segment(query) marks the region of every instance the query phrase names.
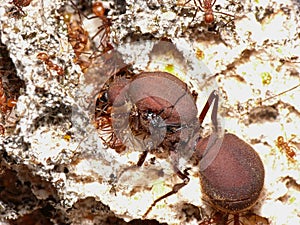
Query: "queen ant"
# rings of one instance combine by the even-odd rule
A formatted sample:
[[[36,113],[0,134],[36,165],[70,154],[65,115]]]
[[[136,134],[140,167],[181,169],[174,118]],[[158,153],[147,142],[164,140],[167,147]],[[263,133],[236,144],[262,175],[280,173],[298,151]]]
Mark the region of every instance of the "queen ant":
[[[156,204],[162,200],[176,193],[189,183],[188,168],[182,171],[178,170],[178,158],[181,151],[186,153],[190,151],[194,152],[192,157],[199,167],[201,188],[207,202],[219,211],[236,215],[252,207],[258,199],[264,183],[264,168],[260,158],[253,148],[235,135],[227,132],[222,139],[219,135],[220,130],[217,119],[218,97],[216,90],[211,93],[198,118],[197,116],[196,99],[188,89],[186,84],[174,76],[164,72],[143,72],[137,75],[115,77],[111,78],[110,83],[106,84],[101,96],[98,116],[105,118],[110,122],[117,120],[111,130],[111,124],[102,127],[109,127],[111,135],[117,135],[123,132],[126,116],[123,108],[135,108],[135,112],[129,114],[129,125],[134,137],[144,136],[143,140],[148,139],[150,126],[155,126],[166,129],[163,140],[155,146],[155,140],[151,140],[152,148],[142,145],[145,149],[140,156],[136,166],[141,168],[146,158],[148,153],[157,154],[157,149],[161,148],[167,152],[163,157],[169,157],[172,153],[172,168],[183,182],[175,184],[171,190],[154,201],[142,217],[145,218]],[[211,106],[212,110],[211,119],[213,126],[213,134],[203,139],[200,135],[200,128]],[[156,97],[155,93],[165,93],[170,103]],[[170,89],[172,81],[176,83],[177,89]],[[111,107],[114,107],[113,120],[108,120],[111,116]],[[234,216],[234,220],[237,225],[238,216]],[[126,102],[132,103],[131,107],[126,106]],[[164,121],[156,121],[157,116]],[[182,88],[182,94],[177,92]],[[176,98],[172,102],[169,98]],[[123,142],[122,136],[118,139]],[[219,183],[224,184],[220,188]]]
[[[223,138],[219,138],[217,134],[218,132],[217,112],[218,102],[218,95],[214,90],[209,97],[199,116],[200,127],[210,107],[213,102],[213,108],[211,118],[213,125],[214,133],[208,137],[202,138],[197,134],[193,140],[196,140],[196,148],[193,156],[199,166],[201,188],[207,202],[216,209],[222,212],[236,215],[240,212],[244,211],[252,207],[258,199],[264,183],[264,168],[261,160],[259,156],[251,146],[240,139],[236,135],[229,133],[225,133]],[[176,184],[170,192],[155,200],[144,215],[147,216],[151,209],[156,203],[169,196],[176,193],[189,182],[187,178],[184,183]],[[238,216],[234,216],[235,223],[238,224]],[[222,182],[222,186],[218,185]]]

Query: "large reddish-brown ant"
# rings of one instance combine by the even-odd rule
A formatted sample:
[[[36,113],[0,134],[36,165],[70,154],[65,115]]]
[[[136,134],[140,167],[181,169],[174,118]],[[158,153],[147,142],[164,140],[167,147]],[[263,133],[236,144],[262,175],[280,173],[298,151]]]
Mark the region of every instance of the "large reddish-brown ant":
[[[222,212],[227,213],[234,214],[234,224],[240,224],[239,221],[238,213],[246,210],[252,207],[258,199],[264,183],[264,168],[261,160],[258,154],[254,151],[252,147],[233,134],[226,133],[222,139],[213,134],[205,138],[198,137],[194,158],[199,162],[201,188],[207,202],[216,209]],[[218,133],[217,113],[218,97],[217,93],[212,92],[199,117],[200,126],[214,100],[213,110],[211,117],[215,132]],[[157,199],[153,203],[144,215],[145,218],[151,209],[156,203],[169,196],[178,192],[182,187],[186,185],[189,179],[185,179],[186,183],[176,184],[170,192]]]
[[[100,116],[110,123],[111,114],[111,108],[122,108],[121,112],[115,109],[113,119],[120,118],[111,129],[111,124],[102,127],[109,128],[110,134],[118,136],[123,130],[125,116],[122,106],[129,102],[133,104],[136,111],[129,116],[129,125],[133,131],[133,135],[143,135],[147,138],[150,124],[156,120],[156,115],[163,119],[167,129],[164,140],[154,149],[145,149],[137,162],[137,166],[142,166],[148,153],[156,154],[156,148],[161,147],[165,151],[170,152],[164,156],[169,157],[171,152],[175,150],[180,140],[180,132],[185,132],[186,127],[192,131],[188,136],[184,136],[185,140],[180,146],[180,151],[187,152],[196,147],[194,157],[199,164],[201,187],[207,201],[215,208],[223,212],[235,214],[234,220],[237,225],[238,217],[237,213],[249,209],[258,199],[264,183],[264,170],[262,162],[257,153],[246,143],[233,134],[226,133],[223,138],[218,138],[219,129],[217,120],[218,94],[214,90],[210,95],[198,118],[197,117],[197,110],[194,97],[187,88],[186,84],[171,74],[160,72],[143,72],[137,75],[116,77],[111,78],[110,83],[106,84],[100,100],[98,100],[99,112],[96,118]],[[177,159],[173,157],[173,168],[177,175],[183,182],[175,184],[170,192],[163,195],[154,201],[143,216],[146,217],[154,206],[160,201],[176,193],[183,187],[189,183],[188,168],[183,171],[178,170]],[[213,104],[213,108],[211,118],[214,130],[214,134],[205,138],[200,138],[200,128],[208,111]],[[153,89],[160,93],[165,92],[170,96],[178,95],[177,99],[173,105],[151,95]],[[176,82],[177,88],[173,90],[169,86],[171,82]],[[176,93],[180,86],[186,94],[180,94]],[[182,109],[185,113],[178,117],[178,109]],[[197,118],[199,121],[200,126],[194,125]],[[165,84],[160,79],[170,80]],[[222,188],[217,184],[223,183]],[[124,141],[119,138],[121,143]],[[188,103],[188,99],[192,100]]]

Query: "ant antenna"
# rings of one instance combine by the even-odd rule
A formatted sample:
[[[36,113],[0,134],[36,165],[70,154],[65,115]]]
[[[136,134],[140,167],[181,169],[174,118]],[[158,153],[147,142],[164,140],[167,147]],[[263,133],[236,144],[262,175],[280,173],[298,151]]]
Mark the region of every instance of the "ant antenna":
[[[204,107],[203,108],[199,117],[199,121],[200,125],[201,126],[208,111],[213,101],[214,101],[214,103],[211,116],[211,120],[212,120],[215,131],[218,132],[217,112],[218,106],[219,97],[217,92],[215,89],[210,95]]]
[[[280,93],[273,96],[267,98],[261,101],[260,103],[267,101],[273,98],[275,98],[286,93],[295,89],[299,87],[300,86],[300,82],[299,84],[291,88]]]

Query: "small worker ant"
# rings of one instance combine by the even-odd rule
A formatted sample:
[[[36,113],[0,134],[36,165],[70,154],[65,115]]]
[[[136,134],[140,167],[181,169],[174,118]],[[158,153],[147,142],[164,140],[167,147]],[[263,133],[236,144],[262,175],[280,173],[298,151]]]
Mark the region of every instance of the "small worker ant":
[[[0,134],[2,137],[5,133],[5,128],[1,123],[0,125]]]
[[[122,142],[117,136],[114,131],[112,125],[112,117],[111,117],[113,101],[114,101],[114,95],[117,95],[117,91],[124,87],[129,83],[132,76],[131,72],[128,71],[130,70],[126,68],[123,70],[121,70],[116,74],[110,77],[106,83],[105,83],[97,97],[96,103],[95,118],[95,126],[97,130],[99,130],[100,137],[103,141],[106,146],[113,149],[118,153],[120,153],[126,150],[126,146]]]
[[[77,6],[71,1],[71,3],[75,8],[78,13],[79,17],[82,22],[81,15],[82,15],[87,19],[93,19],[97,18],[100,19],[102,24],[98,27],[98,31],[91,37],[91,40],[94,40],[97,36],[101,34],[100,41],[99,39],[100,45],[95,49],[99,50],[100,47],[101,49],[101,55],[104,53],[108,52],[109,50],[113,49],[112,45],[108,42],[108,38],[110,33],[111,19],[107,18],[105,14],[106,10],[101,1],[93,3],[92,8],[92,12],[94,16],[89,17],[84,14],[85,13],[80,12]],[[94,58],[98,56],[99,55],[95,55],[95,51],[89,58]]]
[[[214,21],[214,17],[213,13],[218,13],[233,17],[235,16],[226,13],[213,11],[212,8],[215,5],[216,1],[217,0],[198,0],[199,4],[200,5],[198,5],[196,0],[193,0],[195,5],[197,8],[194,16],[193,19],[193,21],[198,11],[199,10],[203,12],[204,12],[204,20],[206,24],[212,24]],[[187,1],[190,2],[191,0]]]
[[[20,94],[20,89],[25,86],[24,81],[23,81],[17,77],[17,72],[14,64],[12,60],[9,55],[9,52],[5,45],[0,42],[0,110],[4,113],[10,112],[13,109],[17,102],[17,99]]]
[[[44,52],[40,52],[39,54],[38,52],[37,58],[42,61],[47,65],[47,69],[50,70],[55,70],[59,76],[62,76],[64,74],[64,70],[61,66],[57,66],[59,65],[53,63],[50,59],[50,58],[48,54]]]
[[[24,7],[29,6],[32,0],[14,0],[11,2],[9,3],[13,3],[15,6],[20,7]]]
[[[292,161],[296,160],[293,158],[296,156],[296,152],[292,149],[296,149],[295,148],[289,145],[289,143],[290,139],[288,142],[284,141],[284,140],[283,136],[278,136],[276,141],[276,145],[279,149],[280,151],[285,152],[286,156]],[[295,137],[294,135],[292,139],[296,137],[296,135]]]
[[[12,0],[14,1],[10,2],[10,4],[14,4],[18,9],[19,11],[23,13],[23,15],[26,15],[22,8],[25,7],[29,6],[32,0]]]
[[[10,109],[11,109],[16,105],[17,101],[15,99],[11,98],[7,99],[3,86],[2,80],[0,77],[0,107],[1,111],[5,113],[6,112]]]
[[[80,66],[83,71],[88,68],[90,64],[89,60],[85,59],[82,54],[86,50],[88,50],[88,42],[89,44],[88,32],[84,29],[79,21],[73,20],[71,20],[71,15],[67,13],[64,16],[64,20],[67,25],[68,29],[68,36],[69,42],[72,46],[76,57],[75,58],[75,62]]]

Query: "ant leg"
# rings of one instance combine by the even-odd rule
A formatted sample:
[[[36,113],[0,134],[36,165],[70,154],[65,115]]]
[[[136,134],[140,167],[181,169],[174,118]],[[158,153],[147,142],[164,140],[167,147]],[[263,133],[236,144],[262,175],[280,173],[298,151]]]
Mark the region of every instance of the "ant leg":
[[[240,225],[239,216],[238,214],[234,214],[234,225]]]
[[[183,5],[183,6],[192,1],[190,0],[186,1]],[[195,0],[194,1],[195,3]]]
[[[228,16],[233,17],[234,20],[235,16],[227,13],[215,11],[212,12],[222,14]],[[230,20],[228,23],[231,22]]]
[[[201,126],[208,111],[213,101],[214,101],[213,110],[212,109],[211,119],[216,132],[218,131],[217,115],[218,103],[219,97],[216,90],[214,90],[210,95],[204,107],[203,108],[199,117],[200,126]]]
[[[102,23],[97,29],[99,30],[91,37],[91,41],[92,40],[103,31],[105,31],[106,34],[107,32],[109,28],[107,28],[111,25],[111,21],[108,19],[102,19]]]
[[[213,7],[216,2],[216,0],[215,0],[211,3],[211,7]]]
[[[179,176],[183,181],[182,183],[178,183],[174,185],[171,191],[165,194],[154,201],[143,216],[143,218],[147,218],[146,217],[155,205],[160,201],[174,194],[175,194],[182,188],[189,183],[190,179],[188,176],[189,175],[187,171],[191,168],[184,169],[183,173],[175,166],[174,165],[177,176]]]
[[[142,166],[145,160],[148,153],[148,150],[144,150],[140,156],[139,155],[139,159],[136,165],[133,165],[123,169],[121,171],[118,175],[118,176],[116,177],[121,178],[124,173],[131,170]]]
[[[201,0],[199,0],[200,7],[199,8],[203,8],[203,6]],[[197,1],[195,0],[194,1],[194,3],[197,8],[198,8]]]
[[[190,23],[191,24],[194,20],[198,12],[198,10],[199,8],[202,12],[201,6],[200,7],[197,5],[196,0],[194,0],[194,2],[196,9],[192,19]],[[200,1],[200,6],[201,4],[201,3]]]
[[[79,9],[73,1],[72,0],[70,1],[73,7],[77,13],[79,17],[81,23],[82,21],[81,15],[82,15],[87,19],[89,20],[92,19],[98,18],[98,16],[93,16],[89,17],[79,10]]]
[[[141,155],[140,154],[139,159],[137,163],[137,166],[140,167],[142,166],[145,160],[148,153],[148,151],[146,150],[144,151],[143,151]]]
[[[195,0],[194,0],[195,6],[201,10],[199,11],[201,11],[205,13],[208,7],[204,4],[206,3],[202,3],[202,2],[203,1],[199,0],[199,5],[201,6],[198,6]]]
[[[297,88],[300,86],[300,84],[297,85],[291,88],[280,93],[273,96],[267,98],[259,102],[261,103],[267,101],[271,99],[279,96],[284,94]]]

